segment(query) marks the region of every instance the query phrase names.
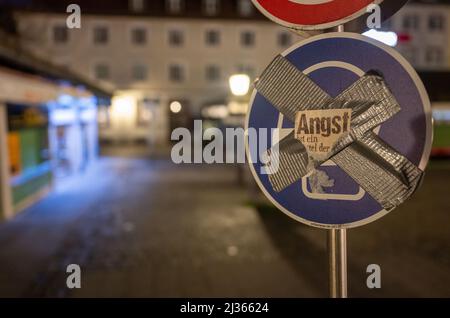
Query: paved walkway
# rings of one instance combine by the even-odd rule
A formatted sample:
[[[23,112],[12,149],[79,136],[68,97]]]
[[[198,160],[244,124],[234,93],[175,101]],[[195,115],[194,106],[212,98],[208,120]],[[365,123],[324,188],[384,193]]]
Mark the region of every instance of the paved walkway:
[[[246,191],[237,185],[235,171],[232,167],[218,166],[175,166],[163,159],[106,158],[101,160],[97,168],[54,193],[10,222],[0,225],[0,296],[126,297],[327,297],[327,264],[324,231],[307,228],[270,209],[257,210],[249,205]],[[349,232],[350,266],[350,295],[355,296],[450,296],[450,253],[448,228],[450,207],[447,199],[430,200],[430,196],[445,196],[446,191],[443,185],[450,176],[450,169],[445,165],[432,170],[424,190],[408,205],[377,223]],[[370,291],[365,287],[366,266],[372,263],[381,264],[383,272],[383,288],[379,291]],[[79,264],[82,269],[82,289],[70,292],[65,286],[67,264]]]

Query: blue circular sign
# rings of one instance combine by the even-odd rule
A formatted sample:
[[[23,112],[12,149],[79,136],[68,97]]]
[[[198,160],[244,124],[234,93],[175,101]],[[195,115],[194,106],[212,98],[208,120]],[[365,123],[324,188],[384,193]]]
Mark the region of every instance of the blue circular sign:
[[[332,97],[336,97],[366,73],[374,70],[382,74],[386,82],[401,108],[400,112],[380,126],[376,131],[381,138],[423,171],[426,167],[431,150],[432,138],[432,125],[430,101],[423,84],[412,66],[395,50],[379,42],[360,35],[348,33],[329,33],[310,38],[295,45],[282,54],[289,61]],[[255,90],[252,97],[246,123],[246,130],[268,131],[267,135],[257,133],[258,139],[256,143],[247,136],[247,154],[252,172],[257,183],[269,200],[284,213],[303,223],[320,228],[349,228],[363,225],[376,220],[388,213],[379,203],[368,194],[349,176],[331,161],[325,163],[317,170],[325,172],[328,177],[333,180],[333,184],[320,193],[312,191],[306,177],[280,192],[274,191],[259,156],[294,129],[294,123],[288,120],[269,102]],[[259,147],[256,152],[248,150],[254,146]],[[276,131],[275,135],[269,132]]]

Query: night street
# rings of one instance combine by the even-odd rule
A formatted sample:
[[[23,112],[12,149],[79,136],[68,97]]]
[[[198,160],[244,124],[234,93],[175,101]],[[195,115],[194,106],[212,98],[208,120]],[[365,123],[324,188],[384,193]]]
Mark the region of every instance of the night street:
[[[205,166],[185,165],[176,167],[162,155],[157,158],[121,156],[103,158],[85,174],[72,181],[11,221],[0,225],[0,296],[5,297],[238,297],[327,297],[327,261],[325,232],[301,225],[268,206],[257,209],[250,203],[246,188],[239,187],[234,166]],[[423,189],[411,201],[383,219],[361,229],[349,230],[349,296],[354,297],[419,297],[450,296],[450,249],[447,225],[450,221],[447,180],[450,176],[450,161],[438,161],[431,164]],[[375,291],[366,288],[366,266],[375,263],[382,268],[382,289]],[[82,288],[74,291],[66,288],[67,264],[80,264],[82,271]]]
[[[131,315],[131,309],[160,317],[184,315],[223,317],[259,314],[280,317],[298,316],[309,306],[317,313],[362,312],[381,310],[380,301],[399,304],[403,314],[421,303],[438,311],[436,302],[450,299],[450,0],[76,0],[0,0],[0,301],[16,312],[22,308],[42,313],[45,303],[60,316],[86,314],[84,305],[100,307],[103,316],[108,309],[121,316]],[[21,303],[30,301],[38,306],[37,310]]]

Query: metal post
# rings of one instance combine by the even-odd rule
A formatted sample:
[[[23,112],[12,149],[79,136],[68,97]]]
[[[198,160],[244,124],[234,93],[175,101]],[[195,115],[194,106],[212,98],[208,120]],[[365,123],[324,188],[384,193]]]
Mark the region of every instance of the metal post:
[[[329,278],[330,298],[348,298],[347,289],[347,234],[346,229],[333,229],[328,231],[328,241],[329,267]],[[340,25],[333,30],[339,32],[345,32],[344,25]]]
[[[328,231],[328,242],[329,264],[329,273],[330,295],[331,298],[347,298],[347,235],[346,229],[333,229]]]

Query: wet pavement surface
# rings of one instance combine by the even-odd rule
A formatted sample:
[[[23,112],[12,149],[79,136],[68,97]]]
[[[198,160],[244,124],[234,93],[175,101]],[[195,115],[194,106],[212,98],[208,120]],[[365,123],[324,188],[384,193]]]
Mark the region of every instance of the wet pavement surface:
[[[228,166],[176,166],[163,158],[106,157],[101,159],[95,168],[62,186],[49,196],[10,221],[0,225],[0,296],[5,297],[296,297],[327,297],[327,269],[326,232],[301,225],[268,206],[256,207],[250,203],[246,189],[238,185],[236,168]],[[423,187],[413,200],[381,220],[367,226],[349,231],[349,294],[354,297],[423,297],[450,296],[450,202],[449,198],[450,162],[433,163]],[[382,288],[376,291],[366,288],[366,267],[370,264],[380,264],[382,271]],[[79,264],[82,271],[82,288],[77,290],[66,288],[67,264]]]

